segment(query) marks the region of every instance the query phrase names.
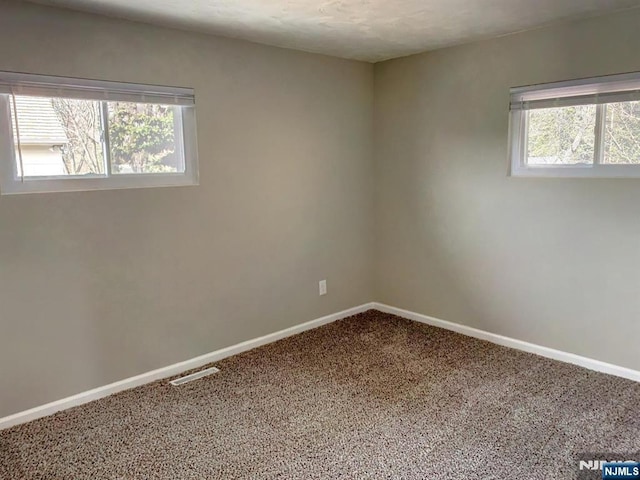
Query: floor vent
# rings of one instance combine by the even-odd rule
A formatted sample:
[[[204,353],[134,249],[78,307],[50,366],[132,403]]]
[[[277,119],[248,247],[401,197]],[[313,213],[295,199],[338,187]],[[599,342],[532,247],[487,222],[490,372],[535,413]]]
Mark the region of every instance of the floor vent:
[[[212,374],[216,373],[220,371],[217,367],[212,367],[201,371],[170,381],[171,385],[177,386],[199,379]]]

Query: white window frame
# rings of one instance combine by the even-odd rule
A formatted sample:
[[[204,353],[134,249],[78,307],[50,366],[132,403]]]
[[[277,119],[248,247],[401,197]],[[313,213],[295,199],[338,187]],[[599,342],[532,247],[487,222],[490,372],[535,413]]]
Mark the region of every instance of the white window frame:
[[[509,135],[510,176],[523,177],[571,177],[640,178],[640,165],[626,165],[604,164],[604,116],[607,103],[619,102],[640,101],[640,72],[623,74],[512,88],[510,92],[511,96],[510,108]],[[571,106],[576,105],[596,105],[595,143],[594,164],[560,165],[527,165],[528,112],[533,109]]]
[[[81,79],[9,72],[0,72],[0,191],[2,195],[15,194],[61,192],[198,185],[198,160],[194,90],[189,88],[143,85],[139,84]],[[176,106],[175,126],[177,148],[181,154],[181,160],[184,164],[184,172],[174,173],[125,173],[111,174],[110,160],[105,155],[105,175],[75,176],[22,177],[18,169],[18,154],[15,147],[11,114],[12,95],[32,95],[36,96],[81,99],[104,102],[119,101],[138,103],[152,103]]]

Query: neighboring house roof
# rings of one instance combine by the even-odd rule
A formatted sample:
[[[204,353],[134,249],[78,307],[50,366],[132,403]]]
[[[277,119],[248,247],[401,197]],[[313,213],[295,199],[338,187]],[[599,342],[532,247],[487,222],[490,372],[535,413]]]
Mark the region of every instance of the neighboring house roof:
[[[23,96],[15,96],[20,133],[20,142],[24,145],[63,145],[69,143],[68,139],[62,124],[53,107],[52,100],[48,98]],[[15,120],[14,123],[14,138],[16,137]]]

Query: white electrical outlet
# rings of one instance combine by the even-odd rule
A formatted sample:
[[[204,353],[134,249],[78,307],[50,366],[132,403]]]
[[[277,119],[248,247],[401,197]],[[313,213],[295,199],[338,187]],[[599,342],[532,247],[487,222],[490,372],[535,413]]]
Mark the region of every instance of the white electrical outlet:
[[[325,280],[321,280],[319,283],[319,295],[322,296],[327,294],[327,281]]]

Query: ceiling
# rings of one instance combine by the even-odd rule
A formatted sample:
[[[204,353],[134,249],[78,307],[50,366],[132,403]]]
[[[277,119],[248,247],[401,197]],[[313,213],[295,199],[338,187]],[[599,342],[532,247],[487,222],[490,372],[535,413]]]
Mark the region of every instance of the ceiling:
[[[117,17],[248,40],[260,43],[372,62],[533,28],[558,21],[596,15],[615,10],[640,6],[640,0],[33,0],[39,3],[104,14]]]

